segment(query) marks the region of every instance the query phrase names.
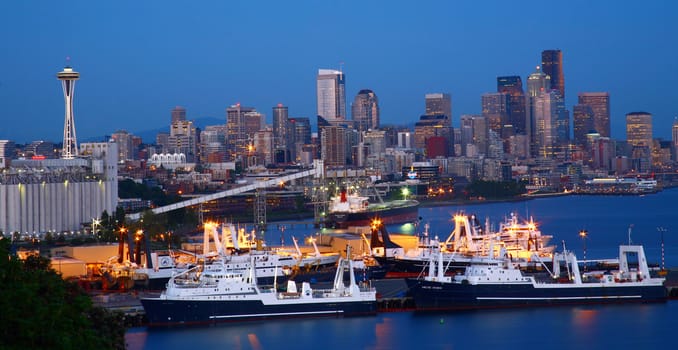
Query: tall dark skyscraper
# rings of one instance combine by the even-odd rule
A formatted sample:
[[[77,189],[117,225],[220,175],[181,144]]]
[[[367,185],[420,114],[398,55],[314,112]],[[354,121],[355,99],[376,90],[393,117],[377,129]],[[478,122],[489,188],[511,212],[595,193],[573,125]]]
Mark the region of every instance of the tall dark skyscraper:
[[[355,126],[358,131],[366,131],[372,129],[378,129],[380,122],[378,99],[375,93],[372,90],[364,89],[359,91],[354,100],[352,107],[352,118],[355,123]]]
[[[481,104],[482,116],[486,118],[488,123],[489,129],[494,131],[498,134],[501,135],[502,128],[508,123],[509,111],[509,95],[505,93],[486,93],[481,96]]]
[[[295,136],[294,135],[295,143],[306,144],[311,144],[311,126],[309,118],[303,117],[297,117],[295,118],[289,118],[293,128]]]
[[[288,107],[281,104],[279,104],[273,108],[272,112],[273,114],[273,126],[274,148],[275,158],[276,162],[290,162],[294,157],[294,131],[288,118]]]
[[[544,50],[542,53],[542,71],[551,78],[551,88],[558,90],[562,98],[565,99],[565,81],[563,71],[563,62],[561,50]]]
[[[574,131],[574,143],[582,146],[586,145],[587,141],[586,135],[593,130],[595,130],[594,121],[594,113],[590,105],[584,104],[578,104],[573,107]]]
[[[584,92],[578,94],[578,104],[585,104],[591,106],[594,114],[594,129],[603,137],[611,137],[610,116],[610,97],[608,92]]]
[[[505,93],[509,94],[509,115],[508,120],[517,134],[525,134],[527,130],[526,127],[526,108],[525,97],[520,76],[503,76],[501,77],[497,77],[497,91],[501,93]]]

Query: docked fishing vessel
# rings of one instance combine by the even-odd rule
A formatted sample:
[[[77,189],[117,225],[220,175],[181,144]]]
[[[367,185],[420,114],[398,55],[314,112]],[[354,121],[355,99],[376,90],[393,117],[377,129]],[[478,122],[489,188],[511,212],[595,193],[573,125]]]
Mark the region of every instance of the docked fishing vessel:
[[[512,213],[499,225],[498,231],[492,231],[488,220],[482,227],[475,215],[459,214],[454,216],[454,228],[445,241],[441,241],[437,236],[432,236],[428,231],[428,225],[424,225],[425,229],[419,240],[417,247],[406,251],[396,243],[392,242],[384,225],[376,220],[372,228],[372,243],[374,256],[382,264],[391,266],[389,275],[395,277],[405,277],[419,274],[428,264],[432,254],[440,253],[450,273],[463,271],[475,257],[506,256],[525,269],[541,268],[541,263],[536,263],[543,258],[551,259],[555,246],[548,244],[552,236],[542,234],[533,220],[521,221],[516,214]]]
[[[403,200],[381,201],[377,203],[371,203],[369,197],[360,195],[354,192],[348,193],[344,188],[338,196],[333,197],[329,203],[328,215],[325,221],[325,226],[330,228],[343,229],[354,226],[369,226],[371,221],[375,218],[378,218],[386,224],[397,224],[417,221],[418,216],[419,202],[415,200]]]
[[[570,251],[565,250],[561,253],[555,253],[552,262],[553,269],[546,275],[529,274],[520,270],[508,259],[491,259],[483,258],[475,259],[466,269],[464,273],[451,276],[445,274],[446,268],[440,252],[431,256],[428,274],[420,278],[407,278],[407,283],[418,310],[448,310],[571,304],[592,304],[666,301],[667,296],[663,278],[651,278],[643,247],[636,245],[622,245],[619,249],[619,269],[614,271],[594,271],[581,273],[576,256]]]
[[[166,290],[157,298],[145,298],[141,299],[149,324],[153,326],[247,321],[280,318],[333,317],[371,315],[376,313],[376,290],[366,284],[357,285],[353,272],[353,264],[351,259],[341,259],[337,268],[332,289],[313,289],[308,282],[302,282],[300,291],[294,281],[289,280],[285,291],[279,291],[276,284],[272,287],[264,287],[257,284],[254,263],[250,262],[250,269],[245,272],[235,272],[223,264],[217,264],[199,266],[171,278]],[[348,282],[343,277],[347,270],[349,277]]]

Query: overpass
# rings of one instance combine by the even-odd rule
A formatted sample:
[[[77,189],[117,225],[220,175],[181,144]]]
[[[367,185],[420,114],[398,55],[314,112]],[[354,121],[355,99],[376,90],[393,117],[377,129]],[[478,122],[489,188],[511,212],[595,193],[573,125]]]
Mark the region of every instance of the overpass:
[[[324,178],[324,165],[322,160],[314,160],[314,167],[311,169],[278,177],[271,178],[266,180],[260,180],[250,184],[235,188],[199,197],[151,209],[154,214],[159,214],[182,208],[196,205],[230,196],[236,195],[263,188],[275,186],[281,183],[310,176],[317,178]],[[134,221],[138,221],[141,217],[141,212],[126,215],[127,219]]]

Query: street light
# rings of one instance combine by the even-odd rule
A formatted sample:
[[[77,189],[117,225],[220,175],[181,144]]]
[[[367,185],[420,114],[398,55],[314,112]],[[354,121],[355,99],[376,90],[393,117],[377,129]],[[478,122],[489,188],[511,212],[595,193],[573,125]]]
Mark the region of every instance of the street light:
[[[664,238],[664,234],[667,230],[666,228],[662,227],[657,227],[657,230],[660,232],[661,236],[661,270],[664,271],[665,269],[665,253]]]
[[[403,199],[406,200],[408,195],[409,195],[409,189],[406,187],[405,186],[402,190]]]
[[[579,231],[579,235],[582,239],[583,245],[583,252],[584,270],[586,271],[587,262],[586,259],[586,238],[588,233],[587,230],[583,230],[583,229]]]

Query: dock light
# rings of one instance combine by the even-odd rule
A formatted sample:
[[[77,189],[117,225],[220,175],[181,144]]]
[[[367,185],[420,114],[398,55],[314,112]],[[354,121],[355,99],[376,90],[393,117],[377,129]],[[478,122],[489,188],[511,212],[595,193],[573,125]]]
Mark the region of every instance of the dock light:
[[[584,267],[585,272],[586,270],[586,238],[588,234],[587,230],[581,230],[579,231],[579,235],[582,239],[583,245],[583,253]]]

